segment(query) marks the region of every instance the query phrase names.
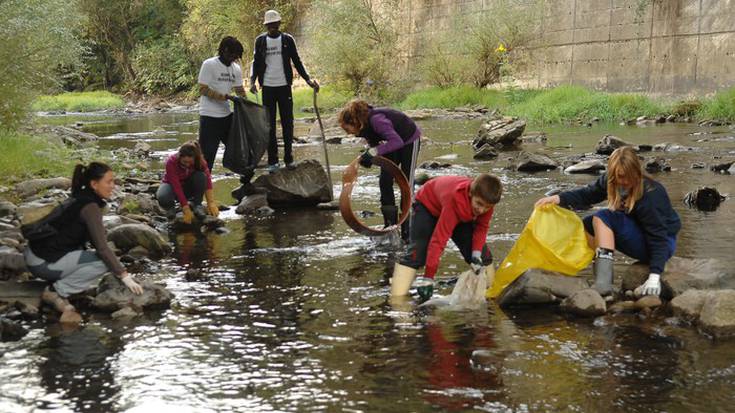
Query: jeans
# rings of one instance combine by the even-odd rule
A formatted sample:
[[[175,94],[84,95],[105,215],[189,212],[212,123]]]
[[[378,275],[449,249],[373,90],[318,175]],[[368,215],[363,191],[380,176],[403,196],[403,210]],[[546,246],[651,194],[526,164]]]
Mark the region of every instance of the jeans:
[[[202,171],[196,171],[191,174],[189,178],[182,182],[182,187],[186,198],[193,206],[201,205],[206,188],[206,174]],[[172,186],[168,183],[162,183],[159,188],[156,194],[156,197],[160,206],[164,209],[174,208],[178,200]]]

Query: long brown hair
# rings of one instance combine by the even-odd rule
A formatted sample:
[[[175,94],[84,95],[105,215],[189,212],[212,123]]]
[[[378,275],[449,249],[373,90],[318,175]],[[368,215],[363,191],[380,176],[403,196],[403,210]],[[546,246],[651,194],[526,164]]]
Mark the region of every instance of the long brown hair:
[[[611,155],[608,161],[607,172],[607,192],[608,208],[612,210],[620,210],[623,206],[623,200],[618,191],[617,175],[623,176],[633,184],[625,201],[625,210],[630,213],[638,200],[642,198],[644,191],[644,178],[650,178],[650,176],[643,171],[639,157],[633,148],[629,146],[625,146],[615,150]]]
[[[194,160],[194,169],[199,170],[203,170],[203,165],[206,163],[203,157],[201,149],[198,142],[193,140],[183,144],[178,150],[178,154],[179,158],[184,157],[192,157]],[[209,169],[212,167],[208,165]]]
[[[359,131],[363,129],[368,124],[369,112],[369,106],[367,102],[361,99],[354,99],[345,106],[339,114],[338,119],[340,125],[344,130],[346,125],[350,125],[355,127]]]

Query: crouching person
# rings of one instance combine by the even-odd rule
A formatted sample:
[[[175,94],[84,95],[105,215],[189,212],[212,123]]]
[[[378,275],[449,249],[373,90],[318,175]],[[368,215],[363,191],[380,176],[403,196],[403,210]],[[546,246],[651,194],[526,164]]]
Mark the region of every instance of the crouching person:
[[[177,152],[169,156],[165,165],[165,174],[156,195],[159,204],[166,212],[167,218],[172,219],[176,217],[176,202],[180,204],[183,214],[183,222],[190,225],[195,214],[200,221],[204,219],[208,213],[217,218],[219,209],[214,199],[213,188],[210,171],[197,142],[191,141],[182,145]],[[206,195],[207,203],[206,210],[202,203],[203,199]]]
[[[61,321],[78,322],[81,318],[74,307],[67,301],[70,295],[84,291],[94,286],[105,273],[112,272],[135,294],[142,294],[142,288],[128,273],[108,245],[105,229],[102,222],[102,208],[106,205],[105,200],[110,198],[115,187],[114,174],[108,165],[92,161],[88,166],[76,165],[72,179],[71,198],[60,207],[60,215],[48,219],[48,225],[53,228],[53,235],[30,240],[24,254],[28,269],[35,276],[51,282],[42,295],[42,300],[62,313]],[[88,240],[94,246],[95,251],[85,249]]]
[[[434,178],[425,183],[417,193],[413,211],[410,233],[410,242],[405,255],[395,266],[391,284],[391,296],[407,295],[419,268],[425,265],[424,275],[416,280],[417,290],[422,299],[426,300],[433,294],[434,278],[438,268],[441,255],[450,236],[466,261],[477,274],[482,274],[487,278],[488,286],[493,284],[494,270],[492,266],[492,256],[486,242],[486,238],[494,207],[500,200],[502,192],[502,184],[497,177],[487,174],[482,174],[474,179],[458,176],[446,176]]]

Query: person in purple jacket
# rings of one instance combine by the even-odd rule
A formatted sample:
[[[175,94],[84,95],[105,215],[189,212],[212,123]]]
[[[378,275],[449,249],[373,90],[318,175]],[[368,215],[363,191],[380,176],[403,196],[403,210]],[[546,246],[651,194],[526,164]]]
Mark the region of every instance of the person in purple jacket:
[[[177,152],[169,156],[166,161],[164,177],[156,195],[159,204],[166,212],[167,216],[171,219],[175,217],[177,200],[181,206],[183,215],[183,223],[191,224],[194,214],[202,221],[208,212],[215,217],[220,213],[213,195],[213,188],[210,171],[197,141],[191,141],[182,145]],[[202,200],[206,196],[207,208],[202,207]]]
[[[413,120],[400,111],[388,108],[374,108],[365,101],[360,99],[355,99],[347,104],[340,113],[338,118],[340,126],[348,133],[365,138],[370,147],[360,156],[360,164],[367,168],[372,167],[372,157],[379,155],[389,159],[399,166],[410,183],[413,191],[413,175],[420,145],[421,131]],[[393,188],[394,178],[385,170],[381,170],[379,178],[381,209],[386,227],[396,224],[398,215]],[[401,234],[404,241],[408,240],[409,230],[409,224],[408,220],[402,225]]]

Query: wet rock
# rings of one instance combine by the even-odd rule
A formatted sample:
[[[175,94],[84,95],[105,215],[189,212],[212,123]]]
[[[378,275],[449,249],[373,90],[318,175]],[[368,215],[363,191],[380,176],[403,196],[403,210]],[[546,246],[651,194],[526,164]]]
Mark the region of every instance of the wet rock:
[[[694,321],[698,320],[700,314],[705,301],[710,293],[709,291],[705,290],[690,289],[679,295],[673,298],[670,303],[672,311],[675,316],[688,321]]]
[[[92,305],[96,308],[103,311],[114,312],[127,307],[131,307],[145,309],[162,309],[169,308],[174,295],[162,286],[146,280],[136,280],[145,291],[140,295],[134,295],[115,275],[107,274],[101,281],[97,289]]]
[[[124,216],[127,218],[132,222],[129,223],[138,223],[151,224],[152,221],[150,216],[148,216],[137,214],[136,214],[129,213]]]
[[[616,149],[625,146],[629,146],[628,143],[612,135],[604,135],[598,142],[595,147],[595,153],[605,155],[609,155]]]
[[[555,169],[558,167],[558,163],[547,156],[546,155],[530,153],[531,152],[521,151],[514,161],[514,169],[518,171],[527,172],[535,172]]]
[[[318,204],[316,209],[325,210],[339,210],[340,208],[339,204],[339,200],[334,200],[332,201]]]
[[[638,299],[634,304],[636,309],[641,310],[645,308],[654,308],[660,306],[662,303],[661,299],[657,296],[651,295],[647,295],[649,296],[644,296]]]
[[[112,229],[108,234],[108,239],[114,243],[121,251],[126,252],[138,246],[141,246],[150,252],[151,256],[155,258],[159,258],[166,255],[171,252],[171,248],[158,232],[149,226],[144,224],[125,224]]]
[[[214,231],[225,226],[225,222],[221,218],[212,216],[208,214],[201,222],[204,228],[209,231]]]
[[[735,269],[720,260],[714,259],[693,259],[677,257],[672,257],[667,263],[661,279],[662,285],[662,298],[668,298],[675,297],[690,289],[728,289],[735,288]],[[636,263],[627,267],[622,274],[623,290],[633,290],[647,279],[649,272],[649,265]]]
[[[694,151],[695,148],[684,146],[678,144],[668,143],[660,143],[653,146],[653,151],[668,152],[681,152]]]
[[[41,304],[41,294],[46,285],[46,282],[38,281],[28,281],[24,282],[8,281],[0,281],[0,301],[4,302],[13,303],[19,302],[25,305],[39,308]]]
[[[545,133],[541,132],[539,133],[530,133],[521,137],[520,139],[521,143],[530,144],[545,144],[548,139]]]
[[[729,161],[731,162],[727,162],[711,165],[710,168],[711,171],[719,173],[724,173],[728,171],[735,163],[735,161]]]
[[[6,246],[0,246],[0,273],[5,276],[0,276],[7,279],[7,275],[14,275],[27,271],[24,256],[17,249]]]
[[[537,269],[529,269],[512,283],[505,288],[497,298],[498,305],[505,307],[516,305],[535,304],[545,304],[556,303],[578,291],[589,288],[586,279],[579,277],[572,277],[553,272]]]
[[[504,147],[513,146],[519,143],[519,139],[525,129],[526,125],[525,121],[509,117],[503,117],[503,118],[491,120],[481,126],[477,136],[473,141],[473,145],[477,150],[486,145],[497,147]]]
[[[684,196],[684,203],[691,208],[696,208],[703,211],[715,211],[725,199],[725,197],[721,195],[717,189],[708,187],[703,187],[688,193]]]
[[[473,369],[481,370],[487,372],[492,372],[499,373],[502,369],[503,363],[507,356],[504,352],[488,349],[478,349],[473,351],[470,357],[470,364]]]
[[[606,169],[606,164],[604,161],[597,159],[593,159],[589,160],[585,160],[568,167],[564,169],[564,173],[577,174],[583,174],[581,173],[590,174],[596,174]]]
[[[275,210],[266,205],[259,208],[255,211],[255,215],[260,216],[269,216],[274,214]]]
[[[706,166],[707,165],[703,162],[693,162],[691,166],[692,169],[704,169]]]
[[[0,218],[4,217],[13,216],[16,214],[17,207],[12,203],[7,201],[0,201]]]
[[[701,329],[707,333],[719,338],[723,337],[727,337],[735,335],[735,290],[718,290],[710,293],[704,301],[698,322]]]
[[[645,144],[641,144],[636,147],[637,148],[637,152],[641,153],[642,152],[650,152],[653,150],[653,146],[651,145]]]
[[[0,317],[0,341],[5,342],[14,341],[18,341],[29,332],[24,328],[17,322],[11,320],[4,317]]]
[[[134,146],[133,149],[133,153],[138,156],[143,157],[147,157],[151,154],[152,149],[151,145],[143,141],[137,141]]]
[[[15,301],[13,304],[15,308],[19,311],[24,319],[37,319],[40,315],[38,306],[34,306],[24,301]]]
[[[735,175],[735,164],[734,164],[728,169],[727,173],[731,175]]]
[[[116,311],[111,314],[111,318],[114,320],[129,319],[137,317],[140,314],[136,310],[128,306]]]
[[[478,148],[473,156],[473,159],[482,160],[488,160],[496,158],[499,155],[495,147],[489,144],[485,144]]]
[[[103,219],[103,224],[106,230],[109,231],[112,229],[125,224],[137,224],[141,223],[133,219],[129,218],[128,216],[112,215],[105,215],[101,218]]]
[[[605,301],[596,290],[589,288],[576,292],[563,300],[560,304],[560,309],[565,312],[583,317],[593,317],[605,314],[606,310],[606,305]]]
[[[71,179],[64,177],[59,177],[55,178],[33,179],[17,184],[15,188],[18,195],[22,198],[26,198],[32,195],[34,195],[41,191],[54,188],[58,189],[67,190],[71,187]]]
[[[621,301],[613,304],[608,308],[607,312],[613,314],[623,313],[628,312],[633,312],[637,310],[635,301]]]
[[[672,114],[670,115],[668,115],[665,120],[667,121],[665,122],[675,122],[676,118],[676,115]]]
[[[137,246],[127,251],[127,254],[135,259],[143,258],[148,256],[149,255],[149,251],[145,248],[141,246]]]
[[[331,144],[341,144],[343,139],[343,137],[341,136],[336,136],[334,137],[333,137],[326,139],[326,143]]]
[[[146,194],[126,194],[120,203],[119,213],[122,214],[162,215],[162,211],[157,201],[153,196]]]
[[[247,214],[251,213],[264,206],[268,206],[267,196],[264,194],[257,194],[255,195],[245,196],[240,203],[236,209],[236,214]]]
[[[434,170],[448,168],[452,166],[450,163],[442,163],[434,161],[428,161],[419,165],[419,168],[426,169]]]
[[[665,159],[661,158],[652,158],[645,161],[644,167],[647,172],[651,173],[666,172],[671,171],[671,167],[669,163]]]
[[[17,213],[21,220],[22,225],[24,225],[35,222],[49,214],[60,202],[54,199],[46,199],[42,200],[29,202],[20,205],[17,210]]]
[[[725,123],[719,120],[702,120],[704,121],[700,121],[698,125],[702,127],[710,127],[721,126]]]
[[[257,178],[253,184],[257,187],[263,187],[267,192],[268,205],[280,207],[313,206],[323,202],[331,201],[331,193],[327,176],[325,170],[317,160],[305,160],[296,163],[294,169],[282,168],[273,174],[262,175]]]
[[[240,203],[244,197],[259,194],[266,194],[266,189],[262,188],[255,187],[252,183],[246,183],[231,191],[231,196],[235,199]]]

